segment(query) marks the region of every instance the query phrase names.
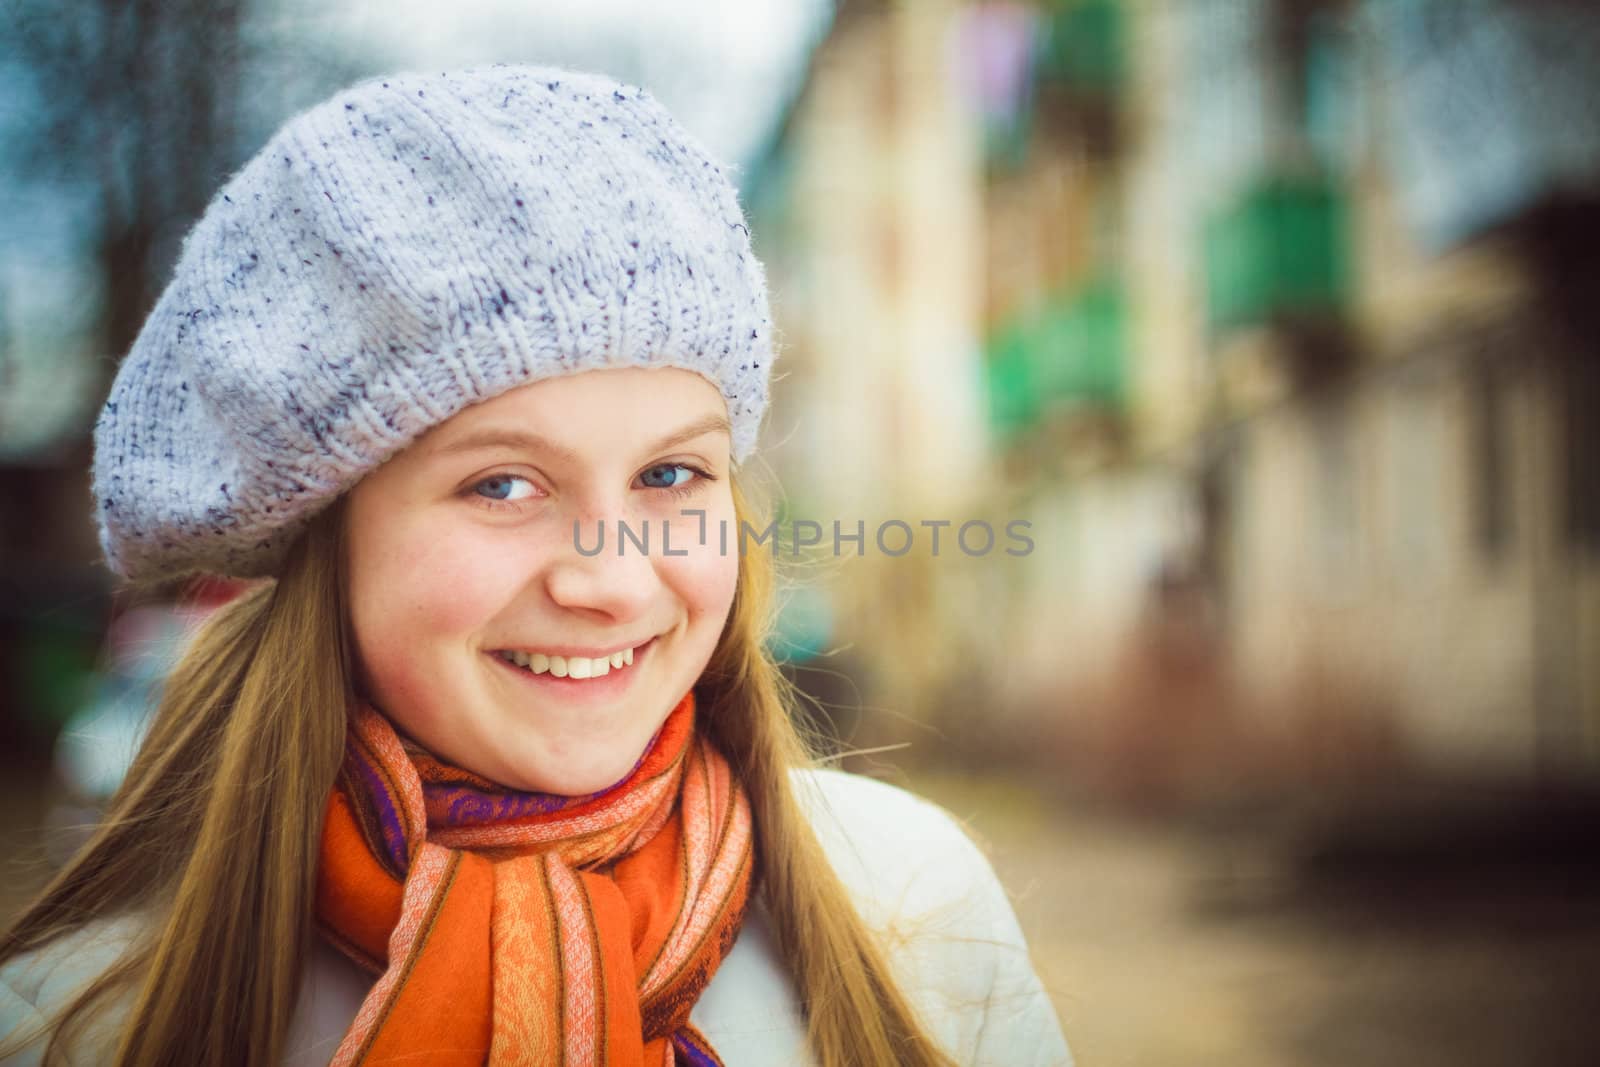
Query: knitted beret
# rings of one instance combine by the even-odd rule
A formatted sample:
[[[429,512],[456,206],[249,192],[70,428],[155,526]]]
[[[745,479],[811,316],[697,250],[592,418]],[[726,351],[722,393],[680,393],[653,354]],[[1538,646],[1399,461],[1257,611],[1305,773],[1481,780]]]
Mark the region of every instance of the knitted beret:
[[[727,403],[735,463],[750,454],[767,401],[773,346],[765,279],[729,176],[647,92],[599,76],[549,68],[500,66],[439,74],[394,76],[363,82],[293,118],[220,190],[185,240],[174,275],[120,368],[95,430],[94,490],[101,545],[112,569],[129,578],[154,581],[198,571],[241,578],[272,574],[310,517],[419,435],[469,405],[543,378],[610,366],[674,366],[698,372],[719,387]]]

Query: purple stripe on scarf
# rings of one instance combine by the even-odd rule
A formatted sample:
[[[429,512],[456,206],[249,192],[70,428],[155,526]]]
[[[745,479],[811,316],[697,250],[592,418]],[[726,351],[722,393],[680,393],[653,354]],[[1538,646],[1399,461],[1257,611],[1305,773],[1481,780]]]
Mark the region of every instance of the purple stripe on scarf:
[[[682,1029],[672,1035],[672,1044],[675,1049],[675,1063],[691,1067],[723,1067],[722,1062],[712,1051],[699,1045]]]
[[[573,798],[552,794],[509,792],[495,794],[465,787],[437,787],[424,784],[424,790],[431,801],[444,801],[449,825],[453,827],[487,824],[534,814],[548,814],[573,805],[587,798]]]
[[[510,790],[489,790],[460,782],[422,782],[426,808],[430,813],[430,829],[437,829],[433,814],[443,808],[445,825],[452,828],[492,824],[533,815],[545,815],[586,804],[624,787],[638,770],[660,736],[659,729],[632,768],[622,779],[595,793],[577,796]]]
[[[409,851],[406,840],[403,821],[393,799],[389,794],[386,781],[374,766],[357,752],[350,752],[350,760],[358,769],[384,837],[384,846],[397,871],[406,871],[409,866]]]

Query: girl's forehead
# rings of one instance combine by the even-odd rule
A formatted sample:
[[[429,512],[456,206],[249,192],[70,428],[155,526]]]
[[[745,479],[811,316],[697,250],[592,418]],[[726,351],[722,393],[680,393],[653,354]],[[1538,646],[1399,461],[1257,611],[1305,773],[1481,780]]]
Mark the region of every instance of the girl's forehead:
[[[643,444],[670,444],[696,437],[732,434],[726,401],[718,387],[698,373],[674,367],[620,367],[552,377],[522,385],[459,411],[434,427],[417,442],[417,452],[440,455],[498,446],[534,445],[551,452],[573,454],[595,446],[637,441]]]

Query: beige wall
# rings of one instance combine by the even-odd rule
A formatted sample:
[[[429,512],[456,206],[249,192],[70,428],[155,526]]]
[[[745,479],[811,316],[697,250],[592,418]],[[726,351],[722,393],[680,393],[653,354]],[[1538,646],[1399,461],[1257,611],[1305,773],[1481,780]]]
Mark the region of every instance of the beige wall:
[[[981,221],[976,134],[963,110],[945,41],[956,4],[933,1],[851,16],[824,45],[793,124],[795,230],[805,235],[790,296],[780,307],[785,334],[796,339],[779,368],[785,378],[772,419],[773,454],[793,494],[833,518],[931,515],[963,506],[985,462],[978,318],[981,289]],[[786,445],[790,431],[803,435]]]
[[[1462,361],[1446,356],[1439,364],[1402,375],[1371,375],[1350,386],[1332,411],[1289,404],[1252,422],[1243,470],[1232,571],[1235,651],[1245,679],[1273,708],[1292,698],[1302,677],[1319,670],[1348,682],[1352,694],[1383,702],[1425,761],[1443,767],[1530,774],[1539,760],[1535,706],[1536,628],[1530,540],[1539,528],[1540,486],[1555,474],[1541,448],[1547,403],[1537,379],[1522,378],[1508,397],[1508,503],[1514,540],[1496,562],[1485,559],[1472,530],[1474,456]]]

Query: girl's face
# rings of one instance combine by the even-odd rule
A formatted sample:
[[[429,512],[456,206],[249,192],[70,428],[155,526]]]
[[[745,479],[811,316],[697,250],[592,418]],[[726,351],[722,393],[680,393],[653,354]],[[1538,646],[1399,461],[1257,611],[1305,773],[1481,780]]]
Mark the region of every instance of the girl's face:
[[[626,777],[671,709],[696,683],[720,638],[735,592],[738,555],[719,552],[719,522],[736,529],[729,479],[731,441],[722,394],[700,375],[674,368],[616,368],[545,379],[461,411],[370,474],[349,495],[346,521],[350,612],[363,692],[400,729],[441,759],[515,789],[577,795],[598,791]],[[619,544],[619,521],[631,535]]]

